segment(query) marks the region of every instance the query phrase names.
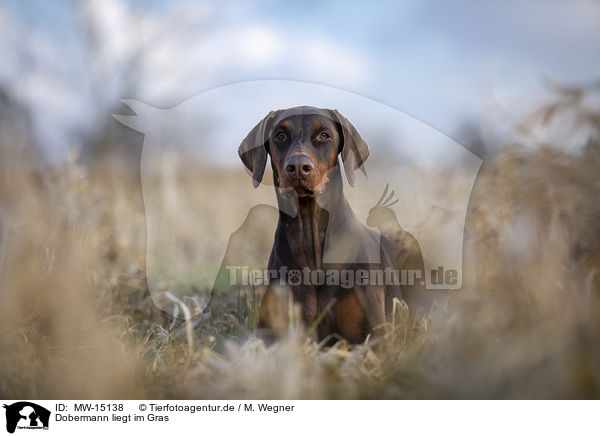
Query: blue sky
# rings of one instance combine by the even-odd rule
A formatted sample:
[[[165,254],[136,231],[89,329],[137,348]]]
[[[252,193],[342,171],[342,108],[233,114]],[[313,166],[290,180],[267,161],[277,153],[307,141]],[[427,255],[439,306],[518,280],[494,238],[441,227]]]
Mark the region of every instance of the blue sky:
[[[544,96],[540,78],[547,77],[570,83],[590,82],[600,77],[600,2],[590,0],[562,1],[502,1],[468,2],[417,1],[360,3],[324,1],[288,2],[260,1],[241,4],[231,1],[220,2],[160,1],[28,1],[8,0],[0,4],[0,47],[5,61],[0,65],[0,81],[34,111],[34,125],[47,148],[60,150],[72,135],[95,125],[109,106],[116,107],[120,98],[135,98],[160,107],[173,106],[207,89],[243,80],[284,79],[319,83],[358,93],[400,109],[452,137],[464,121],[489,117],[490,100],[513,112],[524,111]],[[92,60],[82,29],[93,24],[103,42]],[[143,59],[134,72],[128,65],[131,55],[141,51]]]

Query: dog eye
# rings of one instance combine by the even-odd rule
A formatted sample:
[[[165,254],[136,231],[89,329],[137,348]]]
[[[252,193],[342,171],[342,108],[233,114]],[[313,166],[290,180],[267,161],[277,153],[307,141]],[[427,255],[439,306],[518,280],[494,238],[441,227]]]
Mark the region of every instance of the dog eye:
[[[326,132],[322,132],[318,135],[318,139],[322,141],[324,141],[330,138],[329,134],[326,133]]]
[[[278,132],[274,137],[275,140],[279,141],[283,141],[287,138],[286,134],[282,132]]]

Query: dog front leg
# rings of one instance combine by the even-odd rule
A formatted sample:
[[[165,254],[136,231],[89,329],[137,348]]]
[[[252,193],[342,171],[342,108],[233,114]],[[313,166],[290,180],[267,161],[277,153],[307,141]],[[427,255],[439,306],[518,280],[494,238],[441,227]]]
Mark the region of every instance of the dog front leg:
[[[369,325],[370,330],[372,330],[386,322],[385,313],[385,290],[384,286],[371,285],[367,285],[361,288],[361,291],[357,292],[357,296],[359,296],[359,300],[365,311]]]
[[[260,304],[258,326],[260,336],[264,339],[266,343],[272,343],[277,337],[281,337],[287,332],[290,320],[290,308],[292,304],[292,294],[289,286],[269,285],[266,290]]]

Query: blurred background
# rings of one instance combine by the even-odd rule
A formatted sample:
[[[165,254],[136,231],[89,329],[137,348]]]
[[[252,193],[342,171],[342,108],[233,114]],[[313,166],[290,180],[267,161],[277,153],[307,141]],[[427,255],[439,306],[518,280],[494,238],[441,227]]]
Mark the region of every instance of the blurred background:
[[[133,98],[158,108],[169,108],[205,90],[240,81],[274,79],[306,81],[348,90],[402,110],[461,143],[467,143],[484,120],[493,133],[499,133],[545,97],[543,77],[569,84],[588,84],[600,69],[598,49],[600,11],[597,1],[504,3],[488,2],[481,4],[460,1],[444,4],[432,1],[378,2],[368,7],[334,2],[300,2],[283,5],[266,0],[241,5],[237,2],[145,1],[61,1],[49,3],[39,0],[25,2],[4,0],[0,8],[1,53],[0,84],[3,91],[3,111],[19,109],[26,118],[34,144],[48,157],[61,159],[72,144],[79,143],[87,154],[102,146],[102,137],[118,126],[108,114],[120,110],[120,98]]]
[[[57,1],[0,1],[0,333],[0,396],[16,398],[248,397],[277,398],[586,398],[600,395],[599,301],[600,235],[600,46],[600,4],[596,1],[462,2],[378,2],[367,6],[338,2],[228,2],[91,0]],[[252,205],[244,196],[231,207],[208,167],[219,169],[219,177],[238,183],[248,183],[231,138],[213,154],[223,130],[245,132],[265,115],[262,110],[232,119],[231,126],[220,125],[210,115],[182,119],[205,139],[193,144],[193,134],[183,139],[184,147],[158,147],[148,184],[142,187],[140,165],[147,136],[118,122],[112,114],[139,115],[129,100],[169,112],[215,88],[242,82],[272,79],[311,83],[358,96],[346,106],[372,146],[403,162],[406,174],[419,174],[437,197],[459,202],[474,165],[467,159],[438,159],[436,141],[388,126],[380,129],[376,118],[360,110],[360,96],[405,113],[417,125],[466,148],[483,161],[468,208],[465,231],[463,288],[427,314],[399,312],[383,336],[388,352],[381,355],[370,342],[353,348],[342,342],[327,350],[307,339],[301,328],[291,329],[287,339],[269,348],[253,337],[256,295],[219,295],[207,314],[199,296],[210,293],[211,276],[197,259],[221,259],[215,252],[199,252],[193,238],[203,232],[227,235],[238,225],[215,210],[198,221],[169,212],[161,225],[176,241],[163,254],[177,264],[194,266],[173,274],[186,280],[163,283],[170,315],[157,309],[150,296],[146,267],[146,188],[155,189],[156,209],[177,212],[177,202],[219,197],[225,206],[246,210]],[[252,98],[230,95],[213,103],[214,114],[241,103],[251,106]],[[272,233],[267,227],[252,234],[258,245],[270,246]],[[282,87],[273,92],[284,102],[295,96]],[[407,226],[418,228],[418,217],[407,210]],[[374,172],[390,163],[373,155]],[[171,138],[181,132],[173,126],[165,133]],[[449,220],[443,213],[436,218],[440,226]],[[421,156],[419,163],[405,157]]]

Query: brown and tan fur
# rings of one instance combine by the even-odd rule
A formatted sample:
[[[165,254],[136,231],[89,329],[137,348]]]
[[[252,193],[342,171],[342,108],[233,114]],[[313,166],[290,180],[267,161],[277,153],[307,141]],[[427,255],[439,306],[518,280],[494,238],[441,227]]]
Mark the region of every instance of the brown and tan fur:
[[[239,152],[242,161],[252,173],[255,187],[261,182],[268,156],[270,157],[277,198],[280,205],[279,219],[268,267],[272,271],[282,268],[303,270],[355,269],[414,268],[423,269],[423,262],[417,245],[418,256],[409,256],[406,248],[382,236],[379,246],[379,235],[358,221],[343,194],[341,167],[337,156],[341,156],[349,185],[354,185],[355,171],[361,168],[369,154],[369,147],[352,125],[337,111],[307,107],[299,107],[270,113],[254,128],[240,145]],[[286,305],[277,303],[282,294],[300,305],[304,323],[309,326],[321,317],[317,329],[319,339],[341,336],[354,343],[362,342],[373,328],[385,322],[393,297],[402,298],[403,286],[391,284],[356,286],[349,289],[338,285],[301,284],[287,285],[281,290],[272,285],[267,288],[261,305],[259,326],[279,333],[285,327],[285,315],[277,317]],[[332,248],[351,253],[369,261],[361,263],[323,263],[326,236],[330,241]],[[286,202],[297,209],[295,216],[288,215],[281,206]],[[377,242],[377,256],[370,248]],[[405,265],[409,257],[413,265]]]

